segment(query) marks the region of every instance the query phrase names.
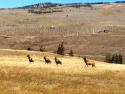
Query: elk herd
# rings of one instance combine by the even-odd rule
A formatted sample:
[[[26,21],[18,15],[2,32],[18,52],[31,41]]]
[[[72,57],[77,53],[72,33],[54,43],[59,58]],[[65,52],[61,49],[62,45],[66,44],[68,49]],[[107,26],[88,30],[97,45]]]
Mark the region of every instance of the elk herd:
[[[82,57],[83,59],[83,64],[84,62],[86,67],[87,66],[88,68],[89,65],[93,67],[95,67],[95,62],[86,58],[87,57]],[[52,62],[50,59],[45,56],[43,58],[45,62],[45,64],[51,64]],[[56,65],[62,65],[62,61],[56,57],[55,56],[55,61]],[[29,61],[29,63],[34,63],[34,62],[33,58],[29,55],[27,55],[27,57]]]

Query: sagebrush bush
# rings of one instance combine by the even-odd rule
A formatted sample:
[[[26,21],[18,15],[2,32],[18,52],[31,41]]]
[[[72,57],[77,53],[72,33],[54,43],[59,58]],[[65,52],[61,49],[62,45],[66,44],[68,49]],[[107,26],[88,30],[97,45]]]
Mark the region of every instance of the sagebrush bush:
[[[26,49],[30,51],[32,49],[29,47]]]
[[[40,47],[39,51],[41,52],[45,52],[46,51],[45,47]]]

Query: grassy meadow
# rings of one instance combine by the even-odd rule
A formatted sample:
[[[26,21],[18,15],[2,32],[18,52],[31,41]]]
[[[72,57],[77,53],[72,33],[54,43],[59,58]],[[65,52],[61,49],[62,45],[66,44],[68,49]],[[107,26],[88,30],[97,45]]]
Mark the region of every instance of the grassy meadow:
[[[56,54],[45,52],[24,51],[16,50],[9,50],[1,49],[0,52],[0,94],[84,94],[82,93],[89,94],[124,94],[125,92],[125,65],[114,64],[110,64],[103,62],[95,61],[96,65],[95,69],[90,67],[92,66],[86,67],[85,66],[85,65],[80,57],[59,56],[58,57],[62,62],[64,64],[56,66],[55,62],[54,61],[54,56],[58,56]],[[45,64],[45,63],[43,59],[44,54],[46,56],[52,60],[52,64]],[[35,64],[29,64],[29,63],[26,56],[28,54],[30,54],[33,58],[35,62],[33,63]]]

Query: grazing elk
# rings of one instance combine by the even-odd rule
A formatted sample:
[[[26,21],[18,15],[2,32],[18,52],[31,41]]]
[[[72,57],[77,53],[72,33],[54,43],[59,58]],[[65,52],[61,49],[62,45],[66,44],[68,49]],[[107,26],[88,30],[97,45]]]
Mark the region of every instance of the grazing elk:
[[[95,67],[95,65],[94,61],[87,60],[86,56],[85,58],[84,56],[83,59],[87,67],[89,66],[87,65],[92,65],[90,66]]]
[[[27,55],[29,62],[30,63],[34,63],[34,60],[32,59],[30,55]]]
[[[58,60],[56,56],[55,59],[56,65],[61,64],[62,66],[62,63],[59,59]]]
[[[49,60],[45,55],[44,58],[46,64],[51,64],[51,60]]]

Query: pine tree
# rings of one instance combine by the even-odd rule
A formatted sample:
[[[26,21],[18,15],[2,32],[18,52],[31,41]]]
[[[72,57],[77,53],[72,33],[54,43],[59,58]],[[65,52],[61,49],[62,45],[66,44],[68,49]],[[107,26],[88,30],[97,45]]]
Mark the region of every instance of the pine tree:
[[[115,54],[113,54],[111,59],[111,63],[115,63]]]
[[[61,45],[60,43],[57,50],[57,54],[64,55],[64,46],[62,41]]]
[[[61,55],[64,55],[64,46],[62,41],[61,46]]]
[[[115,61],[116,59],[115,63],[118,64],[119,64],[119,57],[117,53],[115,56]]]
[[[109,63],[124,64],[123,63],[123,55],[121,54],[115,53],[117,54],[107,54],[105,58],[105,61]]]
[[[57,54],[60,54],[60,45],[59,43],[57,50]]]
[[[123,55],[121,55],[121,59],[120,60],[121,64],[123,64]]]
[[[70,56],[74,56],[73,50],[70,50],[69,55]]]
[[[123,58],[122,54],[119,54],[119,64],[123,64]]]

